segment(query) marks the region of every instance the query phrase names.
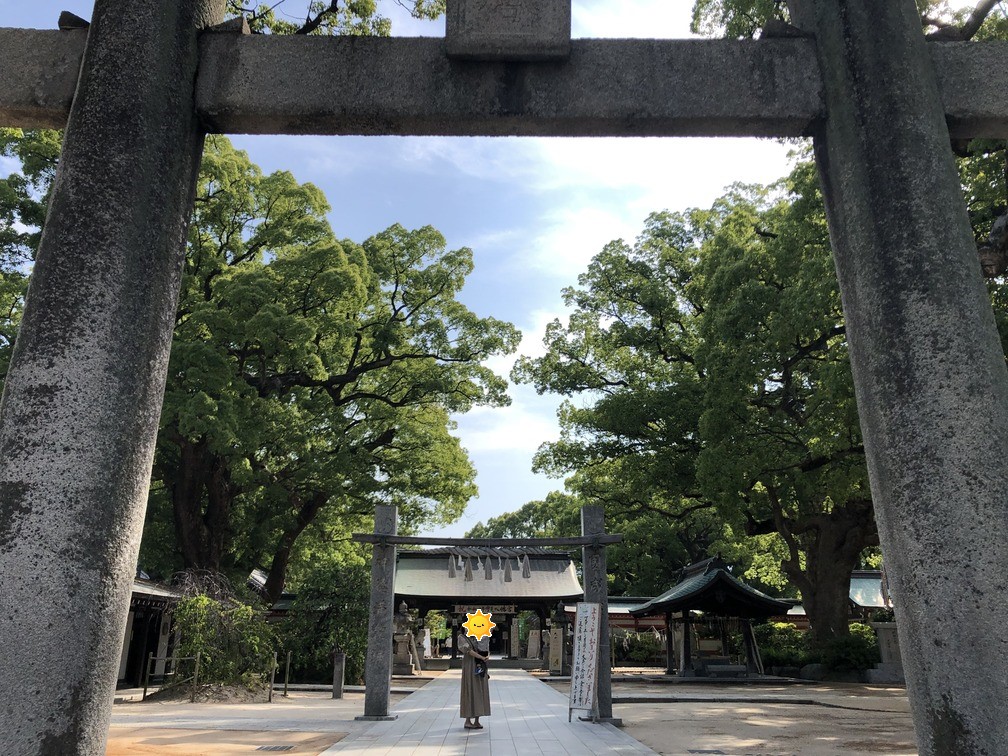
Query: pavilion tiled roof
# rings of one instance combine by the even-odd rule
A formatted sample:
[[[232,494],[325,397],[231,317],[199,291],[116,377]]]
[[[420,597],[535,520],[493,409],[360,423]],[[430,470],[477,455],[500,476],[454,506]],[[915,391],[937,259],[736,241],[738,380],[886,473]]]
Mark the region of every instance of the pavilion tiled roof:
[[[729,572],[724,562],[717,558],[711,558],[684,568],[679,582],[663,594],[631,609],[630,613],[636,617],[669,611],[675,612],[697,610],[720,616],[751,617],[763,617],[786,613],[791,606],[788,602],[777,600],[740,581]]]

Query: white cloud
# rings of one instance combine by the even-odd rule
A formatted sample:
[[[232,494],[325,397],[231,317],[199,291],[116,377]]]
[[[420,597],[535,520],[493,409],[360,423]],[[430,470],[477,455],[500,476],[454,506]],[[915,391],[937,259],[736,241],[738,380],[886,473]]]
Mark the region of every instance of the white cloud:
[[[680,38],[690,36],[688,31],[693,3],[689,0],[624,0],[620,3],[609,0],[575,0],[572,7],[572,37],[617,38]]]
[[[561,398],[549,395],[540,396],[532,386],[510,384],[511,405],[501,408],[479,407],[455,418],[458,424],[457,432],[463,444],[474,456],[490,453],[519,453],[524,472],[530,469],[532,456],[543,442],[556,440],[560,435],[555,413]],[[547,325],[555,319],[566,317],[563,312],[542,309],[531,311],[519,324],[524,335],[515,354],[492,358],[483,363],[500,375],[508,376],[518,356],[538,357],[546,354],[543,339]]]
[[[466,449],[475,456],[486,453],[521,452],[527,460],[526,470],[530,468],[532,456],[542,443],[555,440],[560,436],[555,416],[558,400],[552,397],[539,397],[532,388],[525,386],[512,386],[510,391],[512,398],[512,405],[500,408],[478,407],[463,415],[456,418],[458,424],[457,433]]]
[[[599,252],[606,243],[617,238],[633,238],[639,230],[639,219],[628,218],[624,208],[611,206],[589,199],[581,203],[561,204],[545,214],[533,239],[513,261],[515,268],[531,268],[549,277],[568,284],[574,283],[578,274],[584,271],[592,257]]]
[[[542,139],[530,140],[536,152],[509,162],[513,169],[520,167],[529,177],[528,190],[538,195],[542,210],[531,236],[512,260],[513,269],[529,268],[570,284],[607,242],[620,238],[630,242],[638,235],[649,212],[709,206],[732,182],[770,183],[789,171],[788,152],[794,147],[771,140],[743,139]]]

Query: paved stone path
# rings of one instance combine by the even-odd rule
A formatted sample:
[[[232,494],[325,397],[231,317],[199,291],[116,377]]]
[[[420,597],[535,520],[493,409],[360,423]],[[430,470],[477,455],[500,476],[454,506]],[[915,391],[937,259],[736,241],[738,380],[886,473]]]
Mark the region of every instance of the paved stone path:
[[[492,716],[481,719],[484,730],[465,730],[459,714],[460,671],[452,669],[394,706],[391,713],[399,715],[396,721],[374,723],[357,730],[327,750],[323,754],[382,756],[445,756],[449,754],[478,754],[482,756],[537,756],[541,754],[588,756],[596,754],[653,754],[653,751],[612,725],[578,721],[568,722],[568,698],[522,670],[492,670],[490,685]]]

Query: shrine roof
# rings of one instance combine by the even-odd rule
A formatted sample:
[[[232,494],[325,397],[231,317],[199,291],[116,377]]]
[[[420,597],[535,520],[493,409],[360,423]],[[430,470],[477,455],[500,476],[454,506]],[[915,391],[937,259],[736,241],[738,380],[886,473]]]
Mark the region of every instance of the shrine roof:
[[[786,613],[791,606],[789,602],[777,600],[743,583],[732,575],[723,561],[718,558],[712,558],[689,566],[683,569],[678,583],[661,595],[631,609],[630,613],[637,617],[660,612],[697,610],[716,615],[754,618]]]
[[[563,600],[583,597],[583,591],[569,554],[532,548],[469,547],[452,547],[417,551],[400,550],[397,555],[394,590],[397,599],[444,599],[458,603],[477,601],[492,603],[504,603]]]

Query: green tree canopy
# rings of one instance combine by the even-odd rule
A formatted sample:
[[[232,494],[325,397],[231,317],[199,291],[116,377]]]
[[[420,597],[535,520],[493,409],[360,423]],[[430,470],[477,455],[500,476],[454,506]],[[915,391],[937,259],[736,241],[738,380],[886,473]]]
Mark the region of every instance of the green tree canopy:
[[[334,35],[367,35],[388,36],[392,28],[389,19],[381,14],[377,0],[310,0],[306,4],[300,3],[296,6],[290,2],[259,3],[254,0],[227,0],[227,14],[232,17],[245,16],[252,33]],[[396,4],[407,10],[416,18],[434,19],[444,12],[445,0],[395,0]]]
[[[360,244],[336,238],[325,217],[330,210],[320,190],[282,171],[266,175],[224,137],[209,137],[201,167],[185,263],[142,552],[145,563],[163,572],[182,567],[241,573],[260,565],[268,570],[267,595],[277,598],[292,563],[303,557],[319,558],[352,528],[365,527],[376,502],[398,504],[403,530],[455,520],[475,491],[473,468],[453,431],[451,416],[477,405],[507,404],[506,381],[481,364],[487,358],[515,350],[520,334],[510,323],[477,316],[456,299],[473,265],[470,249],[447,250],[442,236],[431,227],[409,230],[396,225]],[[4,225],[4,294],[10,302],[3,327],[13,335],[38,233],[37,228],[59,146],[51,132],[4,131],[3,153],[21,158],[22,171],[0,184]]]
[[[539,451],[537,466],[554,473],[573,473],[568,484],[631,520],[650,513],[685,526],[708,518],[715,527],[707,535],[707,548],[721,548],[745,535],[775,532],[788,546],[782,569],[802,593],[814,626],[823,638],[846,631],[846,579],[863,549],[877,542],[844,336],[843,318],[813,166],[802,162],[782,183],[769,187],[736,187],[707,210],[653,214],[634,245],[614,241],[594,258],[577,286],[563,293],[573,312],[566,326],[556,321],[546,332],[547,356],[518,361],[514,379],[533,383],[538,390],[583,397],[580,407],[568,400],[560,410],[561,439]]]
[[[267,594],[278,596],[297,540],[309,525],[336,528],[371,512],[376,503],[396,503],[405,529],[454,520],[474,493],[474,471],[452,430],[450,415],[480,404],[506,404],[505,381],[480,364],[485,358],[513,351],[520,335],[510,324],[477,316],[455,299],[473,265],[470,249],[446,250],[443,237],[431,227],[410,231],[396,225],[361,244],[336,240],[324,217],[329,208],[319,191],[284,172],[265,175],[224,138],[209,138],[199,182],[154,473],[171,508],[185,566],[213,568],[268,566]]]
[[[695,33],[711,36],[723,36],[731,38],[753,38],[774,22],[787,22],[791,20],[788,0],[694,0],[691,30]],[[975,8],[952,10],[945,0],[916,0],[920,12],[922,28],[935,38],[951,40],[965,40],[1008,31],[1008,21],[994,0],[977,0]]]
[[[847,350],[842,310],[814,165],[801,161],[787,178],[771,186],[735,186],[709,209],[651,215],[636,243],[611,242],[563,296],[572,312],[566,324],[556,321],[546,330],[546,356],[517,361],[513,378],[568,398],[559,411],[561,438],[541,448],[535,466],[554,475],[568,475],[567,489],[587,502],[604,503],[611,518],[631,523],[655,514],[684,528],[711,522],[695,546],[722,551],[765,586],[783,587],[775,562],[793,587],[800,590],[819,641],[846,632],[848,576],[865,549],[878,544]],[[1004,178],[990,179],[991,164],[1004,159],[1000,144],[972,152],[961,164],[971,211],[978,220],[978,238],[986,236],[1004,202]],[[989,285],[1000,325],[1005,326],[1004,280],[996,277]]]

